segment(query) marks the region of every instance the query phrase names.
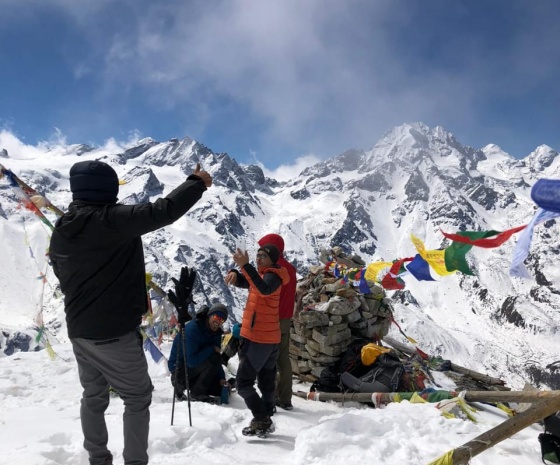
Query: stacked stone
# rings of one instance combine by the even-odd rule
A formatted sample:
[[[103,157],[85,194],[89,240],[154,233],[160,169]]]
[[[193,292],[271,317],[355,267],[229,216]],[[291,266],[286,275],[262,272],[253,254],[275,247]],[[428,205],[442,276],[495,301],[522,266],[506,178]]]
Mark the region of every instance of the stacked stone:
[[[366,281],[371,293],[361,294],[355,287],[332,275],[322,266],[312,267],[308,276],[298,283],[297,299],[291,332],[290,355],[294,375],[305,381],[315,381],[325,367],[334,365],[344,353],[350,344],[357,339],[367,339],[372,341],[382,339],[388,332],[392,315],[392,308],[383,288],[371,281]],[[361,267],[365,265],[355,256],[350,260],[339,255],[337,261],[345,260],[348,267]],[[327,263],[327,255],[322,253],[321,260]],[[336,252],[340,254],[340,250],[334,249],[330,253]]]

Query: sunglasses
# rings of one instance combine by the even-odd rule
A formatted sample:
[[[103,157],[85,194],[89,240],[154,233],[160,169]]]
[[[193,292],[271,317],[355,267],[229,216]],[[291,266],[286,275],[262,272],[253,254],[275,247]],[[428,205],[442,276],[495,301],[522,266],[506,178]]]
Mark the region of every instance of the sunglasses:
[[[256,258],[259,259],[263,260],[264,259],[269,258],[267,254],[261,253],[257,253]]]
[[[210,317],[210,321],[213,322],[217,323],[221,325],[226,321],[226,319],[221,317],[220,316],[216,314],[212,314]]]

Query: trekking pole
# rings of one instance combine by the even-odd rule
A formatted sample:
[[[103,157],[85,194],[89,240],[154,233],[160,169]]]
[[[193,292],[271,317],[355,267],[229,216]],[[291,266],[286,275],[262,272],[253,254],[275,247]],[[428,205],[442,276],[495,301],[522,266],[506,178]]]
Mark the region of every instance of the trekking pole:
[[[174,416],[175,405],[177,393],[178,377],[179,373],[177,364],[176,363],[175,368],[173,375],[174,379],[173,390],[172,411],[171,418],[171,426],[173,426]],[[182,324],[180,327],[180,331],[179,335],[174,336],[176,337],[182,337]]]
[[[189,416],[189,424],[192,428],[191,404],[190,391],[188,371],[187,362],[185,334],[184,327],[184,323],[181,327],[181,336],[183,355],[183,359],[185,376],[185,380],[187,395],[187,401]]]
[[[180,331],[179,335],[182,346],[183,359],[187,397],[189,416],[189,424],[192,428],[191,403],[189,382],[187,362],[185,334],[185,323],[192,319],[189,313],[189,305],[193,306],[194,302],[192,298],[192,293],[194,282],[196,278],[196,271],[185,266],[181,270],[180,279],[171,278],[175,285],[175,289],[176,293],[169,291],[167,295],[169,299],[174,305],[177,311]],[[173,400],[171,425],[173,425],[174,410],[176,393],[174,392]],[[177,385],[178,366],[176,364],[175,373],[175,385]]]
[[[172,407],[171,422],[171,426],[173,426],[174,417],[174,413],[176,397],[176,393],[175,386],[173,386],[173,396]],[[176,369],[175,371],[175,380],[176,378]],[[176,385],[176,380],[175,383]]]
[[[184,328],[184,324],[180,324],[180,333],[175,337],[180,337],[181,346],[181,350],[183,355],[183,359],[185,376],[185,385],[187,393],[187,400],[189,415],[189,424],[192,428],[191,402],[190,404],[190,390],[186,359],[185,336]],[[179,368],[176,364],[175,371],[175,384],[174,388],[172,405],[171,426],[173,426],[174,417],[174,413],[176,398],[176,387],[178,384]]]

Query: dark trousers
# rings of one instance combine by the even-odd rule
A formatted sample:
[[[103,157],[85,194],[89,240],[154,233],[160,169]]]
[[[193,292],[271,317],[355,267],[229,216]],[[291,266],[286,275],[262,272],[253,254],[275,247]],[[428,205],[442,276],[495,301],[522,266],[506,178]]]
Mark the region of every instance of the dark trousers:
[[[257,343],[243,338],[239,352],[239,365],[237,375],[237,384],[238,394],[244,399],[247,406],[251,411],[255,419],[261,420],[269,416],[272,409],[275,403],[275,388],[276,366],[278,354],[278,344],[267,344]],[[254,385],[256,380],[261,393],[260,397]]]
[[[212,356],[201,364],[193,368],[188,368],[190,389],[193,396],[209,395],[220,396],[221,392],[221,386],[220,382],[221,372],[221,360],[220,355],[216,352],[216,356]]]
[[[210,395],[217,396],[221,395],[221,386],[220,382],[221,372],[221,359],[218,353],[217,356],[213,356],[208,359],[196,367],[192,367],[188,368],[189,382],[190,393],[194,396]],[[176,371],[172,376],[172,382],[178,395],[182,395],[186,389],[186,383],[184,365],[178,365]]]
[[[108,435],[104,414],[109,404],[109,386],[113,387],[119,394],[124,403],[123,427],[124,443],[123,457],[125,465],[144,465],[148,463],[148,439],[150,415],[149,408],[151,401],[153,388],[148,372],[147,362],[142,346],[142,337],[136,330],[123,336],[103,341],[75,338],[71,340],[78,367],[80,381],[83,388],[80,413],[82,428],[84,436],[84,448],[88,451],[90,465],[112,465],[112,455],[107,447]]]

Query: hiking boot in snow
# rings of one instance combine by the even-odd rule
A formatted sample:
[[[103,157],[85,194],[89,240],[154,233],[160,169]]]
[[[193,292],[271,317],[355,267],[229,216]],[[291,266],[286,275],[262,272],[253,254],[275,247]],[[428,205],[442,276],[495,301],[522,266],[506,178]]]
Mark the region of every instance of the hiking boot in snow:
[[[269,416],[261,420],[253,418],[249,426],[242,429],[242,434],[246,436],[257,436],[262,438],[266,437],[271,433],[275,431],[274,425]]]
[[[293,410],[293,406],[290,402],[286,403],[280,402],[282,401],[277,400],[276,403],[276,405],[284,410]]]

